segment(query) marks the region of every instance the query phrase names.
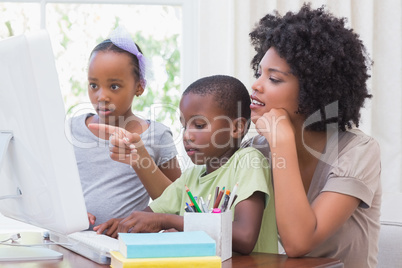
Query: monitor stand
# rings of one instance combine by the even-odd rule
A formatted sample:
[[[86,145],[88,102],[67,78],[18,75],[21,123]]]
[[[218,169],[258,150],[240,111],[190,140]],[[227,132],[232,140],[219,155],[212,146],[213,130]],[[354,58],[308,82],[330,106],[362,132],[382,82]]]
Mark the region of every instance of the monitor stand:
[[[14,246],[0,245],[0,263],[6,261],[29,261],[52,260],[57,260],[63,258],[63,254],[53,250],[43,247],[21,246]]]

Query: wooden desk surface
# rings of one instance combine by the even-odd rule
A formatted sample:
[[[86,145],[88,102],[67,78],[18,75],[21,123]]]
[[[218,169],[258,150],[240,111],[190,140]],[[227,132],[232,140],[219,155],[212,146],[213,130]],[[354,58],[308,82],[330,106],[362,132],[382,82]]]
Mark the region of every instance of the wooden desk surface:
[[[258,253],[253,253],[250,255],[235,255],[231,258],[222,263],[222,268],[229,268],[234,267],[238,268],[255,267],[285,268],[296,267],[300,268],[317,267],[343,267],[343,263],[338,260],[334,259],[326,258],[311,258],[307,257],[301,258],[289,258],[285,255],[276,254]]]
[[[235,255],[230,259],[222,263],[222,268],[236,268],[259,267],[286,268],[293,267],[305,268],[310,267],[343,267],[343,264],[339,261],[334,259],[320,258],[289,258],[285,255],[273,254],[256,253],[247,256]],[[111,267],[108,265],[100,265],[90,260],[60,246],[53,245],[48,248],[58,251],[64,255],[62,260],[41,261],[25,262],[0,262],[0,267],[9,268],[78,268],[98,268]]]

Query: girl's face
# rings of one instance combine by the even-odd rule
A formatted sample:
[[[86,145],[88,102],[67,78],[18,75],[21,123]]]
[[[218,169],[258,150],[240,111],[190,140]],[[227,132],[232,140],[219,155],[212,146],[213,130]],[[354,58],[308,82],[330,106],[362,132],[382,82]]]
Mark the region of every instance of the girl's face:
[[[203,96],[198,94],[188,93],[182,97],[180,104],[181,118],[180,118],[183,128],[184,128],[183,139],[184,146],[188,155],[191,159],[193,163],[198,165],[211,163],[220,160],[225,154],[232,145],[233,147],[231,135],[232,119],[226,116],[225,110],[224,112],[219,106],[212,95]],[[220,167],[214,168],[209,166],[210,170],[214,170]]]
[[[143,93],[143,89],[138,81],[136,81],[132,73],[131,57],[125,53],[119,53],[107,51],[98,51],[93,54],[89,61],[88,76],[88,92],[90,100],[98,115],[100,122],[113,125],[123,124],[126,119],[133,114],[131,108],[134,96],[138,96]]]
[[[265,113],[274,108],[282,108],[286,110],[291,118],[293,117],[298,108],[299,83],[297,78],[290,72],[290,68],[286,61],[278,55],[274,47],[270,47],[260,62],[259,71],[259,77],[252,86],[253,92],[251,96],[251,118],[254,123]]]

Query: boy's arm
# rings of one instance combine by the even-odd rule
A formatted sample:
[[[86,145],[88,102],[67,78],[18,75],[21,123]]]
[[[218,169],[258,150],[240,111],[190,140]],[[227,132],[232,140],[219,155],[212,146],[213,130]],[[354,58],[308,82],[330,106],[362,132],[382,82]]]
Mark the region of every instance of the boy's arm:
[[[265,197],[265,193],[257,191],[253,193],[250,197],[238,203],[235,208],[233,225],[232,226],[232,250],[239,253],[244,254],[250,254],[254,248],[258,238],[261,226],[264,211]]]
[[[123,163],[131,165],[137,174],[151,198],[155,199],[160,196],[165,189],[176,179],[182,174],[176,156],[163,165],[162,170],[158,167],[146,149],[143,142],[138,134],[129,132],[122,128],[101,124],[89,124],[88,128],[92,130],[97,130],[100,132],[107,133],[111,135],[109,140],[113,147],[110,147],[110,157],[114,160]]]
[[[111,219],[106,222],[92,228],[99,233],[103,233],[113,237],[117,237],[118,232],[158,232],[161,230],[167,230],[172,229],[179,230],[183,230],[183,217],[178,216],[181,204],[180,198],[177,198],[182,191],[183,187],[183,180],[179,179],[169,185],[162,195],[150,204],[150,206],[141,211],[133,211],[130,215],[125,218]],[[164,213],[153,213],[155,211]]]

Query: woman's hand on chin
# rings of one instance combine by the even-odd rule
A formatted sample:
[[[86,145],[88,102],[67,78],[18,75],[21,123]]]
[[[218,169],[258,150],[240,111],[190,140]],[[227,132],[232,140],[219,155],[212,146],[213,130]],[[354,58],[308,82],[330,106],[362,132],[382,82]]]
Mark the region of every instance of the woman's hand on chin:
[[[269,143],[271,148],[283,143],[287,141],[292,138],[294,139],[294,126],[290,120],[288,112],[284,109],[278,108],[280,109],[273,108],[268,112],[263,114],[255,123],[257,132],[266,138]]]

